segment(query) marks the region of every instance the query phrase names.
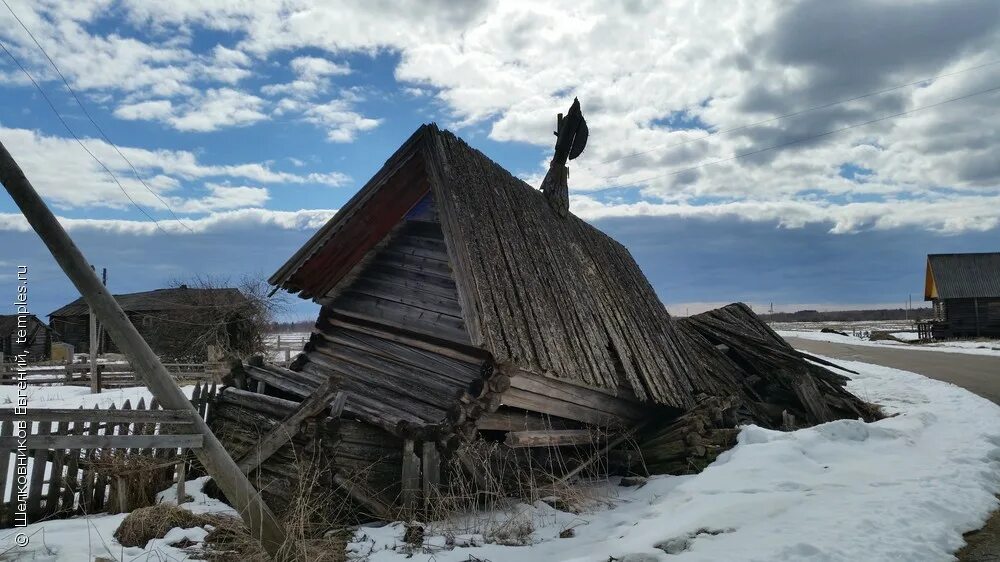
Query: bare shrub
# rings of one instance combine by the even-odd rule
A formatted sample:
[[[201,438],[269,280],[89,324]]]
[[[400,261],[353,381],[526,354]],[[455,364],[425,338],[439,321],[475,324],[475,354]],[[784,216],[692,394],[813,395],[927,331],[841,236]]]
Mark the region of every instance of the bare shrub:
[[[171,349],[195,351],[194,356],[185,358],[201,358],[210,345],[226,356],[245,358],[265,351],[265,337],[275,318],[287,310],[289,298],[284,294],[269,296],[270,288],[263,277],[247,275],[235,280],[228,277],[197,275],[189,279],[172,281],[169,286],[176,288],[186,287],[194,290],[181,306],[175,307],[183,313],[183,318],[167,318],[162,324],[165,330],[170,329]],[[183,323],[186,329],[178,332],[172,324]],[[223,289],[236,289],[241,294],[241,298]]]
[[[122,450],[102,449],[94,452],[94,456],[88,461],[98,475],[105,477],[110,484],[110,493],[106,505],[110,507],[112,512],[118,512],[122,503],[120,494],[125,493],[124,506],[126,511],[152,506],[155,502],[157,492],[169,485],[172,481],[164,476],[165,470],[178,462],[177,458],[168,461],[150,455],[130,454]]]

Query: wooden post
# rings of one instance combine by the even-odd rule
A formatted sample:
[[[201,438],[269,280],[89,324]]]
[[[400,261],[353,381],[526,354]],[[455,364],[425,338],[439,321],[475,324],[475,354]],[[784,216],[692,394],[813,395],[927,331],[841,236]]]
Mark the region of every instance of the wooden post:
[[[117,302],[109,294],[78,248],[40,197],[5,147],[0,142],[0,180],[29,223],[45,244],[57,262],[105,326],[109,334],[143,379],[150,391],[166,409],[197,411],[126,316]],[[204,420],[193,415],[193,429],[204,435],[203,447],[194,451],[196,456],[243,518],[252,535],[259,538],[264,548],[273,556],[277,556],[284,540],[284,533],[278,521]]]
[[[90,385],[91,393],[101,393],[100,384],[98,378],[97,353],[97,318],[92,307],[89,309],[89,348],[90,370]]]
[[[432,441],[427,441],[423,443],[422,452],[422,466],[424,509],[426,513],[430,513],[433,501],[437,498],[439,492],[441,468],[440,467],[440,456],[436,444]]]
[[[401,480],[402,506],[407,517],[412,517],[414,513],[416,506],[417,495],[420,488],[420,473],[419,460],[415,453],[415,442],[411,439],[405,439],[402,454],[402,469]]]
[[[178,463],[177,468],[177,486],[176,484],[177,499],[176,503],[178,506],[184,503],[186,494],[185,488],[186,478],[186,461],[184,462]]]
[[[122,476],[116,477],[116,485],[117,513],[124,513],[128,512],[127,489],[126,479]]]

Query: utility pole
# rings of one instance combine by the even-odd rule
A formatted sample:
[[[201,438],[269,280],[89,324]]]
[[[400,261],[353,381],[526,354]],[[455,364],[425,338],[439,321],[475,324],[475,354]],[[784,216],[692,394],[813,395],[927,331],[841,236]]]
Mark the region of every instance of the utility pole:
[[[136,372],[165,409],[189,411],[194,430],[204,435],[203,447],[192,451],[240,514],[253,536],[259,539],[267,552],[278,559],[284,538],[283,530],[272,512],[194,407],[129,320],[115,299],[111,297],[80,251],[27,179],[4,145],[0,142],[0,180],[29,223],[45,244],[57,262],[105,326],[109,334],[132,364]]]
[[[90,383],[91,393],[101,393],[102,387],[97,359],[100,337],[97,319],[93,307],[89,307],[89,341],[90,369]],[[107,269],[102,267],[102,283],[106,288],[107,273]],[[91,266],[92,271],[95,269]]]
[[[89,309],[89,347],[90,369],[90,388],[92,394],[101,393],[101,386],[98,377],[97,354],[97,343],[98,339],[97,328],[97,317],[92,306]]]

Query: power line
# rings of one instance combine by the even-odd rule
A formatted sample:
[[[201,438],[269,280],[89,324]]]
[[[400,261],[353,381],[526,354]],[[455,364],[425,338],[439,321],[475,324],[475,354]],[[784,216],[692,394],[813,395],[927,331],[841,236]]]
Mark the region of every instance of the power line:
[[[1000,60],[995,60],[983,64],[959,70],[872,92],[837,101],[831,102],[784,114],[733,128],[712,132],[702,136],[667,145],[662,145],[638,152],[599,162],[603,165],[640,156],[662,150],[666,150],[707,139],[711,137],[716,137],[787,118],[879,95],[940,79],[965,73],[995,65],[1000,64]]]
[[[641,180],[594,190],[585,190],[584,193],[598,193],[616,189],[639,186],[654,180],[678,175],[690,171],[721,163],[727,162],[773,150],[828,136],[852,129],[869,125],[940,106],[945,104],[963,100],[997,91],[1000,91],[1000,85],[992,88],[968,94],[885,116],[808,136],[724,158],[706,162],[700,164],[645,178]]]
[[[13,10],[6,0],[2,0],[7,9],[32,40],[51,65],[73,97],[84,114],[106,142],[113,147],[118,154],[129,166],[137,179],[149,193],[153,195],[170,213],[174,220],[193,233],[192,229],[178,217],[171,207],[146,183],[134,165],[108,136],[91,115],[75,91],[70,85],[67,79],[47,52],[34,35]]]
[[[134,200],[111,170],[85,145],[68,124],[58,111],[51,100],[37,82],[27,70],[1,40],[0,42],[0,48],[9,56],[32,83],[52,110],[58,119],[70,134],[76,141],[109,175],[129,201],[144,215],[155,224],[156,227],[162,232],[167,233],[151,215]]]

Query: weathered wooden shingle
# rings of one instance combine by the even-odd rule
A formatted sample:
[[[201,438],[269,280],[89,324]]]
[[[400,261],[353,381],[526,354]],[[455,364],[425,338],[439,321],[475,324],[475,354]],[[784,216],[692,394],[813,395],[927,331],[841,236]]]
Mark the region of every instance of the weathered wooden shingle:
[[[352,280],[347,271],[359,266],[379,243],[378,234],[361,238],[348,236],[354,222],[375,224],[386,211],[370,201],[384,200],[386,192],[399,193],[391,210],[395,222],[422,199],[421,189],[406,189],[407,185],[427,186],[433,194],[469,342],[491,354],[495,363],[608,389],[629,389],[640,399],[679,408],[691,406],[694,392],[713,387],[721,373],[708,374],[695,349],[677,329],[656,294],[625,247],[576,216],[560,217],[545,200],[541,192],[519,179],[451,133],[428,124],[417,131],[366,186],[270,279],[272,284],[320,301],[323,295],[337,294],[339,279]],[[402,181],[397,177],[408,169],[418,172]],[[389,236],[388,222],[381,229]]]

